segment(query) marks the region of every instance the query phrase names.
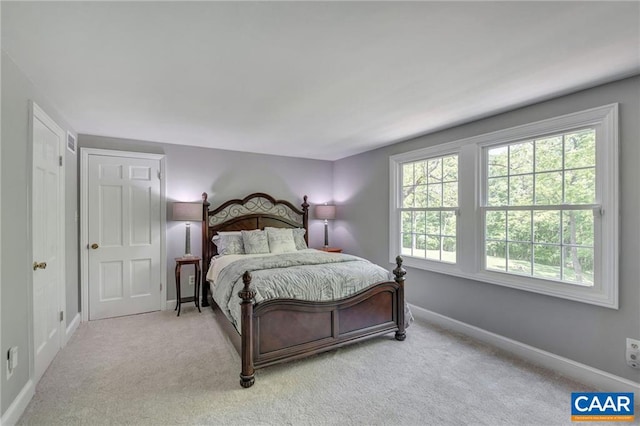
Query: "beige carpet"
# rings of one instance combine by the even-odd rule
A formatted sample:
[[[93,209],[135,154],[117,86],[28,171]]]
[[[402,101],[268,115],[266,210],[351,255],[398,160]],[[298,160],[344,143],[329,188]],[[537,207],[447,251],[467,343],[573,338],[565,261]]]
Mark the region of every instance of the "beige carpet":
[[[46,372],[37,387],[35,396],[18,423],[26,425],[121,424],[144,425],[204,424],[275,425],[339,424],[476,425],[570,424],[570,392],[592,390],[587,387],[526,363],[485,345],[429,324],[417,322],[408,329],[406,342],[399,342],[388,336],[298,361],[257,371],[255,386],[244,390],[238,384],[239,358],[215,321],[213,312],[207,308],[201,312],[184,306],[180,317],[169,311],[83,323]]]

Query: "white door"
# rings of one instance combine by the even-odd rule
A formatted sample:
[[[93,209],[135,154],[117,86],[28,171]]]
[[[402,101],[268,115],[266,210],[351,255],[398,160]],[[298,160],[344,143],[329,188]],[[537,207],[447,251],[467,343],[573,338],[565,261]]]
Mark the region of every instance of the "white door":
[[[64,308],[64,243],[65,239],[64,228],[64,175],[60,157],[64,148],[64,131],[35,104],[33,104],[32,123],[32,210],[33,262],[33,325],[35,382],[36,384],[63,344],[64,324],[61,314]]]
[[[161,309],[161,204],[160,160],[152,159],[102,155],[88,155],[88,247],[89,319],[92,320],[148,312]]]

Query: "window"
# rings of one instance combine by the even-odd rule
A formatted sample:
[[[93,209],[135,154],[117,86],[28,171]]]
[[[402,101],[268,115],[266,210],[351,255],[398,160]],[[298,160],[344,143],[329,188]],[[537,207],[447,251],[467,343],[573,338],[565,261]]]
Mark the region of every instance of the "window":
[[[402,191],[401,222],[402,254],[414,257],[452,263],[456,263],[456,213],[458,205],[458,167],[457,154],[443,156],[402,164]]]
[[[618,174],[617,106],[615,104],[390,157],[391,198],[390,205],[390,259],[401,253],[406,265],[617,309]]]
[[[565,133],[548,136],[542,138],[485,148],[486,198],[484,219],[485,227],[485,265],[486,269],[586,285],[594,285],[594,214],[599,214],[600,206],[596,204],[596,133],[593,126]]]

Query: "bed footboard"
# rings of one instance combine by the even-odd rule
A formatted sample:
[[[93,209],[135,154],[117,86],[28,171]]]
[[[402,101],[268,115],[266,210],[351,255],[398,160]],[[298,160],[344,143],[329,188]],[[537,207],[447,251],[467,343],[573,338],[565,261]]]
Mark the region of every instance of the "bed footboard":
[[[406,272],[402,266],[402,259],[399,255],[396,259],[397,266],[394,270],[395,280],[376,284],[348,298],[336,301],[322,302],[314,302],[291,299],[279,299],[267,301],[254,305],[255,292],[251,288],[251,275],[247,271],[243,276],[244,288],[237,294],[241,299],[241,354],[242,366],[239,383],[245,388],[253,385],[255,381],[255,369],[286,361],[300,358],[337,348],[355,342],[395,331],[395,338],[400,341],[405,339],[404,297],[404,277]]]

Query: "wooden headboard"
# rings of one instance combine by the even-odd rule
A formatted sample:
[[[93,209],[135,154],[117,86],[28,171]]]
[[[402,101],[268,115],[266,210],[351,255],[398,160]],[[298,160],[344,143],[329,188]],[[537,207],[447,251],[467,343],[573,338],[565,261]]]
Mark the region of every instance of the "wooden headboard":
[[[206,272],[212,257],[217,254],[217,248],[212,241],[213,236],[222,231],[230,231],[264,229],[264,227],[291,228],[305,228],[305,240],[308,244],[308,211],[309,207],[306,194],[303,198],[302,209],[298,209],[290,202],[276,199],[266,193],[254,193],[247,196],[243,199],[237,199],[229,200],[213,210],[209,210],[208,194],[203,192],[202,254],[204,271]]]

